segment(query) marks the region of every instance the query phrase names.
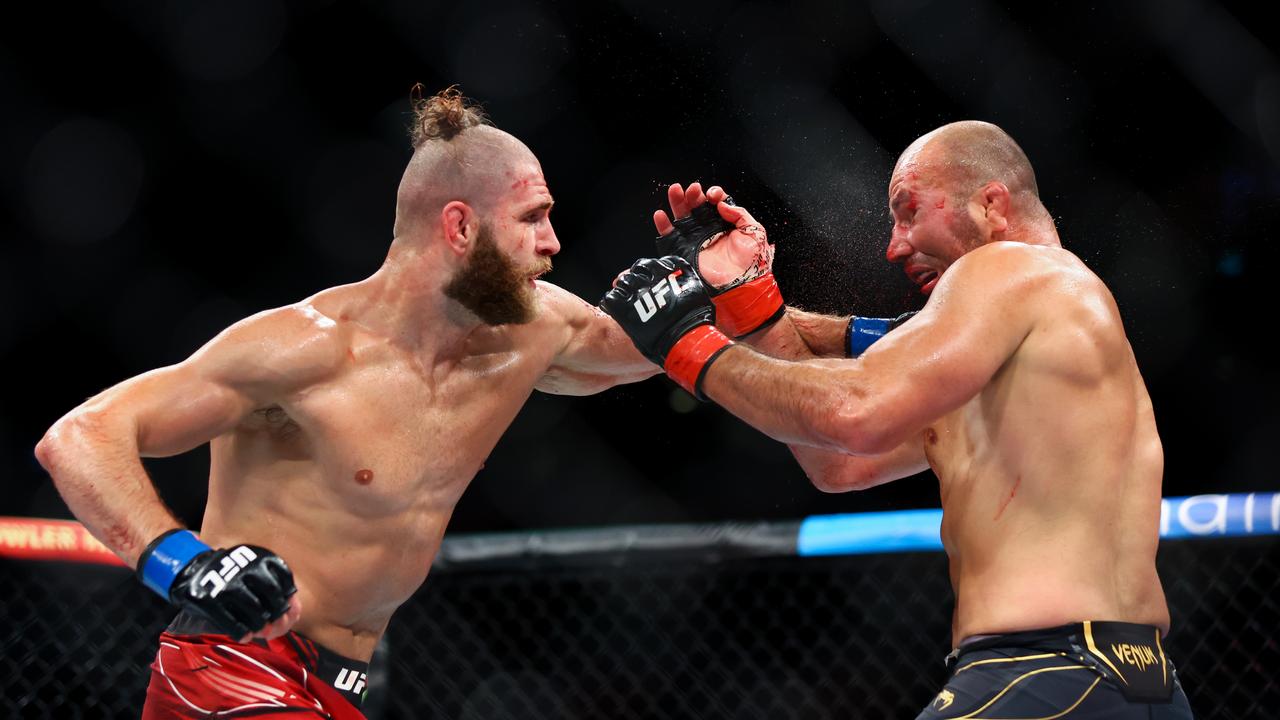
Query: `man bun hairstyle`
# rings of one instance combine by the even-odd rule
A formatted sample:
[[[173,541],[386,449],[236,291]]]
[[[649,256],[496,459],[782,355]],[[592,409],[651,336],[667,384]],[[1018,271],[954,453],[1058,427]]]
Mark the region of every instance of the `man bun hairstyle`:
[[[455,84],[429,97],[423,97],[421,83],[417,83],[411,91],[411,101],[414,117],[410,132],[412,146],[415,150],[430,140],[450,140],[469,128],[492,124],[481,107],[464,96]]]

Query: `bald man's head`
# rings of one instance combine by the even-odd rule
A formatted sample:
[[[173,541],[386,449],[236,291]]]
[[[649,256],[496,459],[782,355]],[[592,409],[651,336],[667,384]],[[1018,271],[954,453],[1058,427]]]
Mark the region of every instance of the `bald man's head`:
[[[480,108],[464,98],[455,86],[428,98],[417,97],[414,102],[414,122],[410,131],[414,153],[402,177],[398,193],[394,234],[398,237],[413,235],[436,220],[441,208],[450,201],[461,200],[482,213],[492,208],[494,203],[507,191],[511,178],[532,166],[538,167],[537,159],[525,145],[513,136],[493,126]]]
[[[1009,190],[1011,199],[1019,209],[1027,211],[1039,206],[1038,188],[1033,170],[1026,155],[1012,138],[995,124],[978,121],[962,121],[945,125],[917,139],[901,155],[895,168],[894,175],[910,166],[931,185],[947,188],[952,197],[965,198],[990,181],[1002,182]]]

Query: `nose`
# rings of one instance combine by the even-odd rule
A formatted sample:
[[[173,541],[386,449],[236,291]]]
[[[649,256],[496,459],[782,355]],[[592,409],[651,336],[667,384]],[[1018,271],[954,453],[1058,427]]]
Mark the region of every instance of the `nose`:
[[[545,225],[545,230],[539,233],[537,239],[535,247],[537,254],[544,256],[553,256],[560,251],[560,244],[551,223],[548,221]]]
[[[892,263],[900,263],[913,254],[914,250],[906,239],[905,233],[900,232],[896,227],[891,236],[886,252],[886,259]]]

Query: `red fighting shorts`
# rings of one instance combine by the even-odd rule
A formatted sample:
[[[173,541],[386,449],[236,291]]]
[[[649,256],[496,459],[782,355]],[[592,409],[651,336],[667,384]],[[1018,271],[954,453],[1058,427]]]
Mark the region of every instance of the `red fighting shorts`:
[[[331,718],[335,720],[365,720],[357,706],[364,689],[367,665],[335,655],[294,632],[262,644],[235,642],[223,634],[177,634],[163,632],[151,675],[142,720],[165,720],[177,718],[241,718],[267,716],[274,718]]]

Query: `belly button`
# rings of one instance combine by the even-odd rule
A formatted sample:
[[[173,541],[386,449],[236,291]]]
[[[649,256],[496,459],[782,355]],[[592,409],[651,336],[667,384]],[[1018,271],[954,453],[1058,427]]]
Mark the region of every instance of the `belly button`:
[[[361,485],[367,485],[371,483],[373,479],[373,472],[368,469],[361,469],[355,473],[355,481]]]

